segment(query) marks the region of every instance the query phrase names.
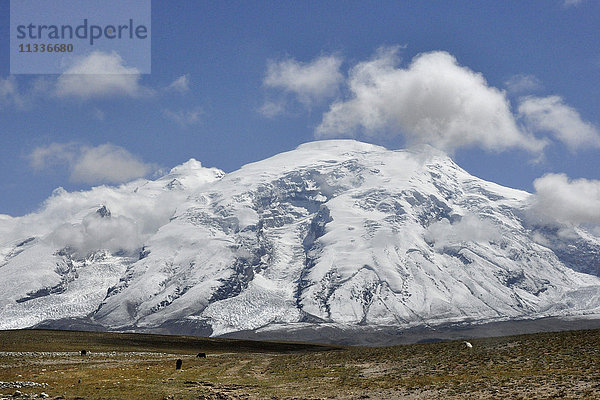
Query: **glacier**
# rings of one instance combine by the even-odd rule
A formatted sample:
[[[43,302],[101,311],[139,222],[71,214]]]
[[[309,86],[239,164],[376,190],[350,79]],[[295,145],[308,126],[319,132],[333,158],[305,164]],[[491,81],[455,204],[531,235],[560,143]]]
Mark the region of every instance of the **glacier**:
[[[600,314],[600,237],[583,227],[568,227],[570,234],[565,236],[563,227],[550,225],[531,217],[528,209],[533,195],[476,178],[455,164],[450,157],[428,146],[398,151],[352,140],[328,140],[303,144],[294,150],[248,165],[228,174],[192,159],[155,180],[140,179],[117,187],[99,186],[87,191],[70,193],[58,188],[37,212],[21,217],[0,216],[0,329],[26,328],[64,319],[79,319],[106,330],[173,331],[218,336],[237,332],[322,326],[407,328],[459,322],[477,323],[561,316],[587,316]]]

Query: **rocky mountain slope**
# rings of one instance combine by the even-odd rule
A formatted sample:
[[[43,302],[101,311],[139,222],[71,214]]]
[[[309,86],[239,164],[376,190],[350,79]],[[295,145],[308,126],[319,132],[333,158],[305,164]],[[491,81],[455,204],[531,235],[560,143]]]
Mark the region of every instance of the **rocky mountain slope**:
[[[349,327],[407,327],[463,321],[477,322],[600,313],[600,239],[590,232],[571,226],[566,236],[563,227],[546,226],[528,215],[531,194],[499,186],[469,175],[446,156],[430,148],[392,151],[373,145],[347,140],[312,142],[228,174],[191,160],[159,179],[135,181],[118,187],[98,187],[86,192],[69,193],[58,189],[39,212],[18,218],[0,217],[0,329],[30,327],[45,321],[78,318],[108,329],[141,330],[176,327],[181,332],[219,335],[237,331],[329,325]]]

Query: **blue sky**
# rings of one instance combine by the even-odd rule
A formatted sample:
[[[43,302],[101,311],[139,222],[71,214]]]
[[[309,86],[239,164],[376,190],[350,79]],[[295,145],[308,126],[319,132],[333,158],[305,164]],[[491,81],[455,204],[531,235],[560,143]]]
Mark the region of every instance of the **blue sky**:
[[[266,2],[152,1],[152,74],[111,75],[111,82],[73,81],[59,75],[9,75],[9,0],[0,1],[0,79],[0,214],[21,215],[37,210],[57,186],[76,191],[104,183],[113,184],[175,166],[193,157],[207,166],[229,171],[316,139],[351,137],[395,149],[421,142],[444,148],[468,172],[485,179],[534,192],[536,179],[548,174],[565,174],[565,179],[553,179],[551,188],[569,189],[575,181],[594,191],[600,179],[600,45],[600,3],[594,0],[492,1]],[[102,52],[79,61],[79,70],[107,64],[113,73],[131,68],[115,53]]]

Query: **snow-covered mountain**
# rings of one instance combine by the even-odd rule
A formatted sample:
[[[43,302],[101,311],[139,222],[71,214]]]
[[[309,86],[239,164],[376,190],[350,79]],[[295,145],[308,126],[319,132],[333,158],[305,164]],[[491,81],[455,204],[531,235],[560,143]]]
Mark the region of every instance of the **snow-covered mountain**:
[[[580,228],[547,226],[528,216],[531,194],[477,179],[456,165],[450,158],[430,148],[397,151],[349,140],[312,142],[228,174],[191,160],[159,179],[135,181],[118,187],[98,187],[86,192],[55,191],[39,212],[18,218],[0,217],[0,329],[29,327],[50,320],[77,318],[110,329],[147,329],[177,326],[179,330],[216,335],[262,328],[320,325],[404,327],[462,321],[487,321],[600,313],[600,238]]]

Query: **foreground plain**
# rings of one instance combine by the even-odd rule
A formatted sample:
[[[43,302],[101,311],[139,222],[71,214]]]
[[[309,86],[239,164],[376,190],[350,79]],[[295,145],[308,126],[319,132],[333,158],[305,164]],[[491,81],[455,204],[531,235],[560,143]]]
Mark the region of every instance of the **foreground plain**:
[[[377,348],[321,346],[309,344],[241,341],[172,336],[33,330],[0,331],[0,398],[12,398],[16,391],[19,398],[41,398],[45,394],[51,399],[311,399],[337,398],[344,399],[369,398],[375,399],[496,398],[534,399],[567,398],[600,399],[600,330],[559,332],[472,340],[473,348],[468,348],[460,341],[456,341]],[[183,370],[175,370],[175,360],[183,359]],[[196,358],[198,352],[207,352],[207,358]],[[87,349],[88,355],[81,356],[80,349]]]

